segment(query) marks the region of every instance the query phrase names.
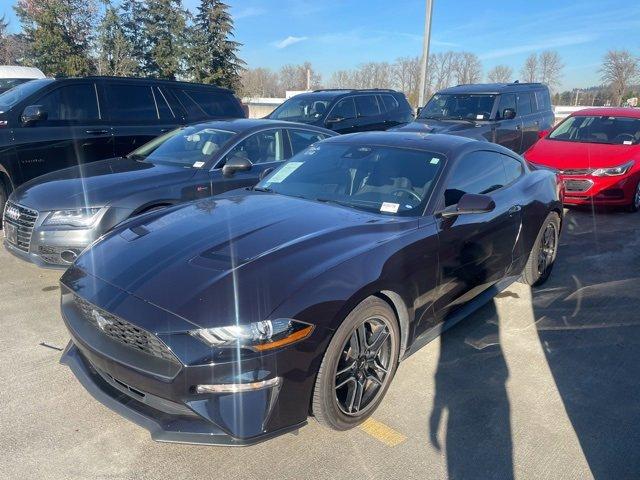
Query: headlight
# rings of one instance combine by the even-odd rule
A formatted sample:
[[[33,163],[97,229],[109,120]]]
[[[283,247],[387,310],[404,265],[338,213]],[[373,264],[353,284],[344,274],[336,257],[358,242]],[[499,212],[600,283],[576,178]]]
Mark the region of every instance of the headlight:
[[[630,161],[622,165],[616,167],[604,168],[600,168],[593,171],[591,175],[600,177],[605,176],[617,176],[626,174],[634,165],[634,161]]]
[[[313,330],[313,326],[308,324],[290,319],[277,319],[256,322],[248,324],[195,330],[188,332],[193,336],[199,339],[210,346],[227,348],[240,347],[260,351],[270,350],[288,345],[308,337]]]
[[[57,226],[62,225],[76,227],[90,227],[95,223],[102,208],[86,208],[82,209],[53,211],[45,220],[44,225],[48,225]]]

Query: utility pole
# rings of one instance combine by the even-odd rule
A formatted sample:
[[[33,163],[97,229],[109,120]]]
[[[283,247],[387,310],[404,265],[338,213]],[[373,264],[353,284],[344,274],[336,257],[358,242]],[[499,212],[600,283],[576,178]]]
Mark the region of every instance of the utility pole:
[[[426,0],[426,8],[425,23],[423,43],[423,50],[421,63],[420,81],[418,103],[418,107],[423,107],[425,102],[424,96],[426,87],[426,79],[428,64],[431,29],[431,25],[433,6],[433,0]]]

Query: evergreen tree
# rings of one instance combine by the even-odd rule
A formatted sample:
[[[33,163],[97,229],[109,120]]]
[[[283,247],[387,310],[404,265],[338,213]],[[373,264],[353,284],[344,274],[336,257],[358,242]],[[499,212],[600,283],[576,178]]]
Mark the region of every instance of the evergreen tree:
[[[136,72],[137,67],[133,54],[133,47],[129,40],[125,34],[123,26],[123,20],[118,11],[108,0],[106,0],[104,15],[99,27],[97,41],[97,48],[98,60],[97,65],[99,74],[105,75],[122,76],[133,76]]]
[[[181,0],[148,0],[142,12],[142,24],[143,28],[141,33],[144,39],[143,64],[143,71],[146,75],[160,78],[175,79],[183,72],[183,60],[185,49],[185,37],[187,18],[187,14],[182,5]]]
[[[194,24],[190,29],[189,72],[192,80],[204,83],[210,83],[229,88],[236,89],[240,87],[240,78],[244,63],[237,55],[238,50],[241,44],[234,40],[233,21],[228,11],[229,7],[220,0],[201,0]]]
[[[28,45],[25,63],[36,66],[49,75],[60,76],[74,76],[90,74],[95,69],[90,56],[91,33],[94,28],[97,11],[95,0],[18,0],[15,9],[16,13],[22,24],[25,39]]]
[[[120,4],[120,8],[119,15],[121,20],[122,32],[130,47],[130,53],[133,66],[131,74],[135,76],[141,76],[143,73],[142,69],[144,61],[144,54],[145,46],[143,30],[145,7],[141,0],[123,0]]]

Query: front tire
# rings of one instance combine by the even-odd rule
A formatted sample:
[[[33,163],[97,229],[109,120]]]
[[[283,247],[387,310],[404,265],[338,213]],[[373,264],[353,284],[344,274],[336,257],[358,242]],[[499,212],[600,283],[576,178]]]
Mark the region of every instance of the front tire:
[[[639,181],[636,187],[634,195],[631,202],[627,208],[629,212],[636,212],[640,210],[640,181]]]
[[[0,228],[2,228],[3,217],[4,213],[5,206],[8,198],[8,194],[6,190],[6,188],[2,182],[1,178],[0,180]]]
[[[550,275],[555,262],[559,242],[560,222],[560,216],[555,212],[550,212],[544,221],[531,251],[529,258],[522,274],[522,279],[523,283],[533,286],[539,286],[546,282]]]
[[[312,404],[312,412],[318,422],[325,426],[335,430],[347,430],[361,424],[373,413],[384,397],[397,368],[400,339],[398,323],[395,313],[387,303],[376,297],[369,297],[363,301],[347,316],[334,335],[325,354],[316,379]]]

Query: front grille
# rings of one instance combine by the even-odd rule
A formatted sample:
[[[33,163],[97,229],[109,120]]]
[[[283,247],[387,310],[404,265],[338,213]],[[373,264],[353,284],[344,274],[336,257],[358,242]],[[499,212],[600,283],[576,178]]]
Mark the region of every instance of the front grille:
[[[594,183],[590,180],[564,180],[565,190],[569,192],[584,192],[590,188]]]
[[[74,301],[81,313],[84,320],[109,337],[133,349],[155,357],[161,358],[175,363],[179,363],[176,357],[166,345],[153,334],[126,321],[90,303],[76,295]]]
[[[15,227],[16,231],[16,236],[14,245],[23,252],[28,252],[34,227],[38,217],[38,211],[27,208],[11,202],[7,202],[5,208],[3,221]]]
[[[562,171],[558,172],[564,175],[588,175],[592,173],[594,169],[569,169],[565,170],[560,170]]]

